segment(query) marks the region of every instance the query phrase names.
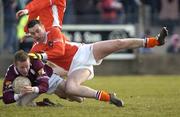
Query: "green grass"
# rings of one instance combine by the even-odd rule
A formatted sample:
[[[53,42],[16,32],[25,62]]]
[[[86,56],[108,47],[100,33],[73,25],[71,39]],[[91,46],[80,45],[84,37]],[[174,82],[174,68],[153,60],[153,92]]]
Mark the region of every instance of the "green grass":
[[[74,102],[70,102],[59,99],[54,95],[42,95],[36,100],[40,100],[44,97],[48,97],[53,101],[64,105],[64,107],[18,107],[14,104],[10,105],[4,105],[1,100],[0,105],[0,117],[58,117],[179,117],[180,115],[180,76],[115,76],[113,77],[96,77],[92,80],[86,82],[86,86],[87,85],[96,89],[102,89],[106,90],[110,92],[116,92],[118,96],[123,99],[125,103],[125,107],[121,108],[118,108],[113,105],[104,102],[100,102],[96,100],[91,99],[87,99],[81,104]],[[3,81],[0,81],[1,86]]]

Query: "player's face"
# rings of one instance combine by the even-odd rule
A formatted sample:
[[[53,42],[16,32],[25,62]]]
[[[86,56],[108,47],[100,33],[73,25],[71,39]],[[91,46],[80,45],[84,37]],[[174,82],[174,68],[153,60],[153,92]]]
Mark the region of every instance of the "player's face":
[[[16,67],[20,73],[24,76],[27,76],[30,68],[30,61],[28,58],[26,61],[22,62],[18,61],[15,63]]]
[[[39,24],[35,24],[37,25],[34,25],[34,27],[28,29],[29,31],[29,32],[35,41],[40,42],[44,42],[46,36],[46,32],[43,26]]]

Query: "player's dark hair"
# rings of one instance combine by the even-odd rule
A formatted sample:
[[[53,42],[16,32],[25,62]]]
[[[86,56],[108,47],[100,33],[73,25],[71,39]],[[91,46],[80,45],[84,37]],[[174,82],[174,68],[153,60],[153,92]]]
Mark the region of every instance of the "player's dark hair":
[[[42,23],[38,20],[34,19],[34,20],[29,21],[27,25],[28,28],[32,28],[33,27],[37,24],[41,24]]]
[[[20,50],[16,52],[14,56],[14,61],[15,63],[19,61],[19,62],[23,62],[27,60],[29,58],[27,53],[25,51],[21,50]]]

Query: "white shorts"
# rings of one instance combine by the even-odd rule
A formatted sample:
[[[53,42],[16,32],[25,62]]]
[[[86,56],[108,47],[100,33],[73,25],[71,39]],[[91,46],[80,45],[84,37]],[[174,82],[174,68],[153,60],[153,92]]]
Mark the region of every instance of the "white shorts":
[[[93,65],[97,65],[101,64],[102,60],[98,61],[95,60],[93,53],[93,44],[82,44],[82,47],[81,45],[73,58],[68,74],[68,76],[73,72],[76,70],[81,69],[88,69],[90,72],[90,77],[89,75],[88,79],[92,79],[94,76],[94,72]]]
[[[54,92],[59,84],[63,81],[63,77],[62,79],[59,75],[55,74],[51,74],[53,75],[49,78],[49,88],[47,92],[47,94],[51,94],[54,93]]]

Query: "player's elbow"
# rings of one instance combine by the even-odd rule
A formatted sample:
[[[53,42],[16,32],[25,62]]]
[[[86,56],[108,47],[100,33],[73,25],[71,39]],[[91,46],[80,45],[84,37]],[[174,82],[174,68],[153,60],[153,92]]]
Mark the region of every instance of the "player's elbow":
[[[38,93],[39,91],[40,95],[42,93],[46,93],[47,92],[49,87],[49,82],[48,84],[49,80],[49,77],[45,75],[46,76],[41,76],[37,78],[39,80],[37,82],[40,84],[37,86],[39,90],[35,92]]]
[[[3,100],[2,98],[4,104],[10,104],[16,101],[10,97],[9,98],[5,96],[3,96]]]
[[[9,100],[5,99],[3,99],[3,103],[6,104],[10,104],[11,102]]]
[[[49,87],[47,83],[46,86],[41,86],[37,87],[39,88],[39,93],[41,94],[42,93],[46,93],[48,91],[48,87]]]

